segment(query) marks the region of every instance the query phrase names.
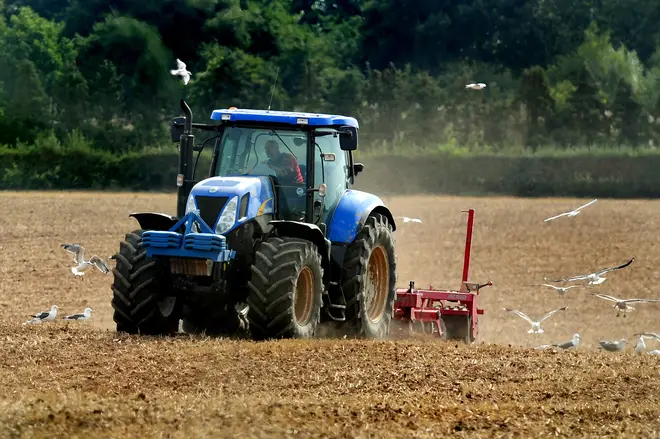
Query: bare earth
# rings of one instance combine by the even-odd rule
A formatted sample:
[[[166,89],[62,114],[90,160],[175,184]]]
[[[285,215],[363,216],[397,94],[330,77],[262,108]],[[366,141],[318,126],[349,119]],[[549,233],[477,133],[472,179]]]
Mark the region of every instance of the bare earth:
[[[433,340],[373,341],[337,340],[288,341],[257,343],[181,335],[173,338],[128,337],[115,334],[110,303],[112,277],[91,270],[83,279],[75,279],[70,270],[73,260],[59,245],[66,242],[81,242],[92,253],[106,258],[117,251],[122,235],[138,226],[127,215],[134,211],[175,211],[174,194],[30,193],[0,192],[3,213],[0,222],[0,437],[439,437],[449,435],[480,437],[656,437],[660,436],[659,356],[633,356],[634,332],[660,332],[659,304],[639,304],[626,318],[617,317],[611,303],[584,293],[592,290],[620,297],[660,298],[655,268],[660,260],[660,202],[600,200],[577,216],[544,223],[543,219],[579,206],[589,200],[432,197],[386,198],[395,215],[421,218],[423,224],[399,222],[396,235],[399,286],[415,280],[417,286],[459,288],[466,217],[460,210],[477,209],[470,280],[495,284],[481,291],[481,335],[473,346]],[[588,290],[572,289],[563,297],[547,287],[534,287],[546,277],[565,277],[619,264],[635,256],[635,262],[624,270],[606,274],[606,283]],[[48,309],[53,304],[60,306],[60,315],[80,312],[88,305],[94,309],[91,321],[23,326],[29,314]],[[517,308],[535,317],[560,306],[569,307],[543,323],[544,335],[528,335],[528,323],[501,308]],[[536,351],[530,347],[569,340],[576,331],[583,339],[575,351]],[[610,353],[597,350],[599,339],[628,339],[626,352]],[[660,342],[646,341],[649,349],[660,349]]]

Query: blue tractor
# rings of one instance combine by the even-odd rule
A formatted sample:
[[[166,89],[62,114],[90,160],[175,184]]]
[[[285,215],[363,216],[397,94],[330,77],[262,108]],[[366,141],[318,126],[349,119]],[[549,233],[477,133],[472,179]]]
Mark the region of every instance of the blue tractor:
[[[396,268],[393,215],[378,196],[350,188],[356,176],[365,166],[352,160],[358,139],[358,123],[355,118],[332,115],[228,108],[212,111],[210,124],[193,123],[190,107],[181,99],[184,116],[173,119],[171,128],[172,142],[178,142],[179,160],[177,216],[152,212],[132,213],[140,228],[126,235],[116,256],[112,303],[117,332],[164,335],[176,333],[182,320],[184,332],[224,335],[242,334],[256,340],[275,338],[307,338],[316,336],[319,323],[328,322],[338,333],[356,337],[382,338],[388,334],[395,296]],[[195,182],[195,165],[208,141],[214,141],[209,177]],[[194,144],[193,128],[213,133],[199,145]]]

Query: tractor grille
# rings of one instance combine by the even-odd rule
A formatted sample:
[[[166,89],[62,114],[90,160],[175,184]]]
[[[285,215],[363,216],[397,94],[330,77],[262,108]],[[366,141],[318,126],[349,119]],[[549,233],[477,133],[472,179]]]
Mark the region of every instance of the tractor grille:
[[[176,274],[194,276],[208,276],[208,271],[207,260],[203,259],[179,258],[173,257],[169,259],[170,265],[170,270],[172,274]]]
[[[200,216],[205,223],[213,230],[214,225],[217,220],[220,213],[224,207],[228,200],[228,197],[219,197],[199,196],[195,197],[200,214]]]

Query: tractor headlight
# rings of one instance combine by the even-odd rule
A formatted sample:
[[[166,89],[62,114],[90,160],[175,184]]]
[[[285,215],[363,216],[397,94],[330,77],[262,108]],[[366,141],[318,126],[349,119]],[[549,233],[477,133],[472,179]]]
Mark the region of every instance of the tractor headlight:
[[[187,200],[185,212],[186,215],[192,211],[198,210],[197,209],[196,204],[194,200],[194,198],[192,194],[190,194]]]
[[[234,224],[236,220],[237,211],[238,203],[238,197],[234,196],[227,204],[219,219],[215,229],[216,234],[221,234],[225,232],[231,228]]]

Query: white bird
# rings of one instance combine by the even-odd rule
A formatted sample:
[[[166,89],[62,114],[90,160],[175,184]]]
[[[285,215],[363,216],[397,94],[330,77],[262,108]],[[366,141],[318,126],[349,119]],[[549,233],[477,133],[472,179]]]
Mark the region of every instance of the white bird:
[[[569,289],[573,288],[577,288],[584,287],[583,285],[573,285],[565,287],[560,287],[549,284],[541,284],[541,286],[545,286],[550,287],[556,290],[557,290],[560,295],[564,295]]]
[[[170,73],[175,76],[179,76],[183,77],[184,85],[187,85],[189,81],[192,74],[190,71],[186,70],[186,64],[184,63],[179,59],[176,60],[177,64],[177,69],[175,70],[170,70]]]
[[[563,349],[569,349],[578,345],[580,341],[580,335],[576,333],[576,335],[575,333],[570,341],[558,344],[554,344],[551,346],[556,347]]]
[[[470,83],[472,84],[468,84],[464,87],[476,90],[478,90],[482,89],[486,87],[486,84],[482,83]]]
[[[534,321],[524,313],[518,310],[504,308],[505,311],[514,313],[530,323],[532,326],[532,328],[526,332],[529,334],[533,333],[536,334],[540,334],[545,332],[540,326],[541,323],[550,317],[555,313],[559,311],[565,311],[568,307],[563,307],[551,311],[545,314],[542,318],[537,321]]]
[[[573,217],[579,214],[581,209],[582,209],[596,202],[597,200],[596,198],[588,203],[581,206],[574,210],[567,212],[548,218],[543,221],[547,222],[554,219],[565,216]]]
[[[660,355],[660,350],[656,349],[654,350],[648,351],[648,354],[651,355]]]
[[[57,315],[58,309],[58,305],[52,305],[49,311],[40,312],[39,314],[29,315],[33,318],[23,324],[37,323],[40,323],[46,321],[51,321],[55,319]]]
[[[641,338],[653,338],[659,341],[660,341],[660,335],[656,333],[650,333],[647,332],[643,333],[637,333],[632,335],[637,336]]]
[[[644,341],[644,337],[643,335],[639,335],[635,346],[634,351],[636,354],[641,355],[646,349],[646,345]]]
[[[400,217],[396,217],[396,218],[401,219],[403,219],[404,223],[413,222],[419,223],[423,222],[419,219],[415,218],[411,218],[404,216]]]
[[[601,276],[608,272],[616,270],[622,269],[628,266],[633,262],[635,258],[634,257],[627,262],[621,265],[615,267],[607,268],[586,275],[582,275],[571,277],[564,279],[555,279],[543,278],[547,281],[554,282],[567,282],[579,280],[589,280],[588,285],[597,285],[602,283],[607,279]]]
[[[632,303],[656,303],[660,302],[660,300],[656,299],[619,299],[610,295],[589,293],[591,295],[610,301],[615,302],[615,305],[612,307],[617,309],[617,317],[623,312],[625,318],[627,313],[633,311],[635,308],[627,304]]]
[[[85,308],[84,312],[80,314],[74,314],[63,317],[64,320],[86,320],[90,318],[92,310],[92,308],[88,307],[86,308]]]
[[[621,339],[617,341],[605,340],[598,341],[601,347],[600,349],[601,349],[612,352],[617,352],[623,350],[627,341],[625,339]]]
[[[78,265],[71,268],[72,273],[77,276],[83,276],[86,269],[91,266],[94,266],[103,273],[107,275],[110,270],[106,263],[96,255],[94,255],[87,261],[84,260],[84,247],[79,244],[61,244],[61,247],[65,249],[68,252],[74,255],[74,260]]]

